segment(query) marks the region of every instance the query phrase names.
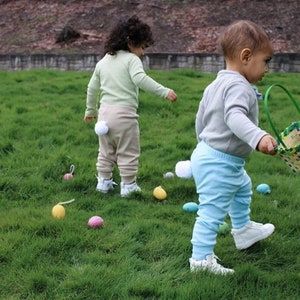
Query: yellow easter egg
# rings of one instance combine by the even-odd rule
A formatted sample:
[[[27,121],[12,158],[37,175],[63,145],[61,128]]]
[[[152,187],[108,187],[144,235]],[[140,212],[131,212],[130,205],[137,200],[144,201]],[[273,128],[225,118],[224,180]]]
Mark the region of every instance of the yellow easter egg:
[[[65,217],[65,209],[62,205],[59,204],[55,205],[52,209],[52,216],[55,218],[60,219]]]
[[[153,191],[153,195],[156,199],[161,200],[165,200],[167,198],[167,194],[165,190],[160,186],[156,187]]]

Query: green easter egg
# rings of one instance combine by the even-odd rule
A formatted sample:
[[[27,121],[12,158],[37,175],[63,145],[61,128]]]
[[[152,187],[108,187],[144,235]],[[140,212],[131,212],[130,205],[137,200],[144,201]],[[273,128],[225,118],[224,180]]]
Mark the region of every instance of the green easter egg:
[[[221,234],[227,234],[225,233],[229,232],[230,229],[228,224],[225,222],[224,223],[219,225],[218,233]]]

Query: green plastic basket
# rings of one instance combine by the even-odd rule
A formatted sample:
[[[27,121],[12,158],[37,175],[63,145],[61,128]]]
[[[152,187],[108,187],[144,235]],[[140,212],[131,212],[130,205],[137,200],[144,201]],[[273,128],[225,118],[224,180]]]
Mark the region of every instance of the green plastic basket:
[[[275,134],[278,143],[277,152],[282,160],[286,163],[291,170],[296,173],[300,172],[300,121],[294,122],[279,133],[276,128],[273,122],[269,111],[268,104],[271,92],[275,88],[279,88],[283,90],[291,101],[297,110],[300,115],[300,108],[296,101],[290,92],[283,86],[279,84],[272,84],[267,90],[265,94],[264,101],[264,108],[269,122]]]

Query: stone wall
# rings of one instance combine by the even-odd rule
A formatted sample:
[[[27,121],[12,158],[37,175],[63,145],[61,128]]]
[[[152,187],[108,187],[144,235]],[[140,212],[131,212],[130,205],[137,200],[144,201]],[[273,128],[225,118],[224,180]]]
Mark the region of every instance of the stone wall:
[[[203,53],[185,54],[178,53],[172,54],[158,53],[156,54],[150,54],[145,56],[143,60],[145,69],[169,70],[180,69],[180,68],[193,69],[204,72],[211,73],[215,73],[224,68],[225,64],[223,56],[216,54],[207,54]],[[279,72],[300,73],[300,53],[282,53],[278,54],[275,54],[271,61],[269,65],[270,72]]]
[[[0,55],[0,70],[7,70],[11,71],[37,69],[57,69],[65,71],[69,70],[86,71],[92,71],[100,58],[99,56],[91,54],[83,55],[78,54],[62,55],[46,54],[18,55],[8,54],[6,55]],[[179,53],[152,53],[144,55],[143,59],[144,69],[166,70],[187,69],[192,69],[203,72],[210,73],[216,73],[225,66],[223,57],[218,54],[195,53],[191,54]],[[275,54],[269,65],[270,68],[270,72],[279,72],[300,73],[300,53],[278,53],[280,54]]]

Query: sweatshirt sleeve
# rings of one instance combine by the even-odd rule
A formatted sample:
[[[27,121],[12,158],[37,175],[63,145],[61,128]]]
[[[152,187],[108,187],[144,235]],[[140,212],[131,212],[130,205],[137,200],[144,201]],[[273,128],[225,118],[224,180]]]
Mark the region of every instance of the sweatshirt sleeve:
[[[241,92],[241,87],[232,86],[227,92],[228,97],[225,97],[230,100],[225,101],[224,114],[224,120],[228,126],[236,136],[248,144],[252,149],[256,149],[259,142],[262,137],[267,134],[267,132],[258,127],[258,106],[257,99],[249,91],[247,94],[247,88]]]
[[[130,62],[130,75],[132,79],[132,80],[137,87],[147,92],[149,92],[159,97],[163,98],[167,98],[167,96],[170,90],[169,88],[165,87],[154,80],[146,74],[143,67],[142,62],[137,56],[134,56]]]
[[[198,111],[196,115],[195,126],[195,128],[197,140],[199,142],[201,141],[200,136],[200,135],[203,130],[204,126],[202,122],[204,110],[203,105],[204,107],[204,100],[203,102],[201,101],[199,105]]]
[[[98,98],[100,90],[100,83],[99,72],[97,72],[97,66],[96,66],[95,70],[90,80],[88,85],[87,90],[86,107],[85,116],[92,117],[97,117],[98,113],[97,105],[98,103]]]

